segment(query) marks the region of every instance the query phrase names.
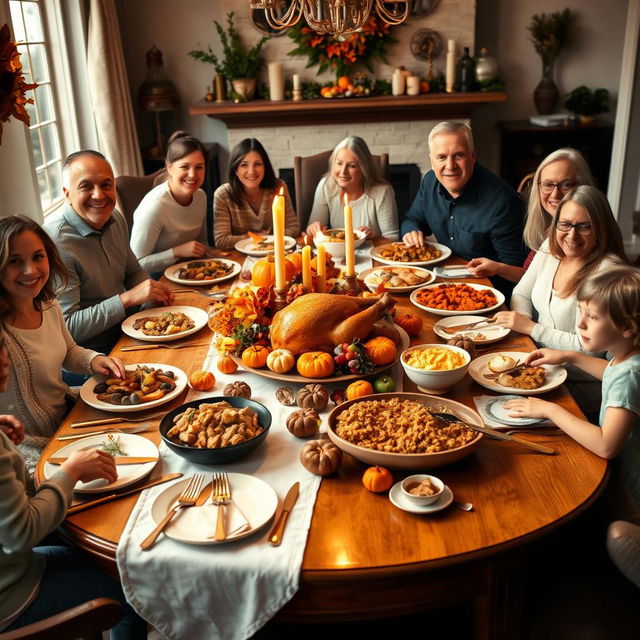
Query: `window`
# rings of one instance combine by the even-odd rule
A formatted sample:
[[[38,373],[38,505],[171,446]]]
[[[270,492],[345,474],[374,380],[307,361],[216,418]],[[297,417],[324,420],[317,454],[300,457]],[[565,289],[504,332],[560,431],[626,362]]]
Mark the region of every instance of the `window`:
[[[14,34],[20,53],[26,82],[34,82],[39,85],[31,94],[35,104],[26,104],[31,123],[29,128],[32,152],[42,210],[45,214],[58,206],[63,201],[61,176],[62,160],[61,137],[55,95],[55,84],[52,80],[51,68],[40,5],[38,0],[10,0],[9,4]]]

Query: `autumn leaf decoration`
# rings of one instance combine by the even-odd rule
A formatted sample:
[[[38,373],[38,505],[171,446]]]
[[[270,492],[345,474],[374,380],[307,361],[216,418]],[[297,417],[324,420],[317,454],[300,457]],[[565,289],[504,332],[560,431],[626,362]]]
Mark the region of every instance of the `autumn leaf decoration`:
[[[30,84],[25,81],[20,60],[20,56],[15,43],[11,41],[9,26],[5,23],[0,29],[0,144],[2,140],[2,123],[7,122],[11,117],[15,117],[27,125],[31,122],[25,106],[28,103],[33,104],[33,100],[26,97],[26,93],[36,88],[38,84]]]

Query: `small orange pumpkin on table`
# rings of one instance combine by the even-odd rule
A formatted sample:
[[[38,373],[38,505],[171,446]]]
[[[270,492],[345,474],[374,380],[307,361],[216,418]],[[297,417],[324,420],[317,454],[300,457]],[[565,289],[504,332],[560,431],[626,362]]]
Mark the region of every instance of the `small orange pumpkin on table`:
[[[268,254],[267,256],[256,262],[252,269],[252,284],[256,286],[268,287],[275,284],[275,263],[273,254]],[[296,266],[288,255],[284,261],[285,267],[285,277],[288,282],[293,278],[297,270]]]
[[[346,396],[347,400],[352,400],[364,396],[373,394],[374,390],[372,386],[368,381],[364,380],[357,380],[349,385],[346,390]]]
[[[364,343],[365,354],[371,362],[377,366],[388,364],[394,360],[396,356],[396,345],[391,339],[383,336],[378,336]]]
[[[236,362],[229,354],[225,354],[218,358],[217,365],[218,370],[223,373],[228,374],[236,373],[238,366]]]
[[[363,475],[362,480],[363,484],[367,490],[376,493],[381,493],[390,489],[393,484],[393,476],[389,470],[380,466],[374,466],[366,469]]]
[[[297,370],[300,375],[310,378],[323,378],[332,375],[334,371],[335,365],[333,358],[330,354],[320,351],[310,351],[301,354],[298,359],[297,364]]]
[[[264,346],[255,344],[245,349],[242,353],[241,357],[243,364],[251,368],[260,368],[265,366],[270,351],[271,350]]]
[[[409,313],[405,313],[400,315],[396,315],[393,320],[399,326],[406,331],[406,332],[410,337],[414,337],[418,335],[422,329],[423,325],[423,320],[418,316]]]
[[[213,389],[215,385],[215,377],[210,371],[199,370],[192,372],[189,378],[189,384],[194,390],[201,391],[207,391]]]

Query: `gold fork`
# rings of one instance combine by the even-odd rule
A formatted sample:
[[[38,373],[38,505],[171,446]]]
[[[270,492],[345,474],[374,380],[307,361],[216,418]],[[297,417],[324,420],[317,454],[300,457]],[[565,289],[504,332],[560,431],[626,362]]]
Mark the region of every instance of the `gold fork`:
[[[58,436],[56,439],[62,441],[79,439],[91,436],[114,432],[127,434],[138,433],[154,429],[154,426],[142,424],[144,425],[140,425],[129,427],[122,427],[120,428],[112,427],[84,433]]]
[[[217,511],[217,518],[216,529],[214,539],[220,541],[225,540],[226,534],[224,516],[224,505],[230,501],[230,491],[227,473],[221,473],[219,474],[215,474],[214,481],[214,490],[213,499],[218,508]]]
[[[178,511],[184,507],[190,507],[195,505],[201,490],[204,479],[204,474],[195,474],[189,482],[178,498],[178,504],[171,509],[149,535],[140,545],[141,550],[148,550],[153,545],[157,538]]]
[[[192,347],[209,346],[209,343],[187,343],[174,345],[170,345],[161,343],[153,343],[155,344],[136,345],[126,346],[119,349],[124,352],[143,350],[150,350],[158,348],[179,349],[188,347]]]

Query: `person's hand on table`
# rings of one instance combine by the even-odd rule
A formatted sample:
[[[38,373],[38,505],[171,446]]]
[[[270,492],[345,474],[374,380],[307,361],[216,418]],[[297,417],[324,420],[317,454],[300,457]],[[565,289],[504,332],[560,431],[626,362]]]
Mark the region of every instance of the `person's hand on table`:
[[[175,257],[190,258],[200,258],[207,255],[208,248],[203,244],[194,240],[179,245],[173,248],[173,253]]]
[[[120,298],[122,303],[125,308],[142,305],[147,302],[155,302],[162,306],[168,306],[172,304],[175,296],[167,286],[153,279],[149,279],[140,283],[131,289],[120,294]]]
[[[114,458],[108,453],[104,451],[96,449],[84,450],[74,451],[65,462],[61,465],[61,469],[67,472],[74,482],[80,481],[87,482],[98,479],[105,479],[110,483],[117,481],[118,475]]]
[[[510,417],[519,418],[527,417],[534,418],[545,419],[549,418],[549,409],[554,406],[550,402],[534,397],[521,398],[510,400],[504,403],[504,407]]]
[[[102,355],[98,355],[93,358],[90,364],[92,371],[96,373],[109,376],[111,374],[117,378],[125,378],[125,368],[123,363],[120,359]]]
[[[315,234],[326,229],[326,226],[322,224],[318,221],[315,221],[308,226],[306,230],[306,233],[312,236],[315,236]]]
[[[536,323],[526,316],[514,311],[502,311],[495,314],[496,324],[530,336]]]
[[[480,277],[490,277],[499,274],[502,264],[487,258],[482,257],[480,258],[475,258],[469,261],[466,266],[469,271],[474,275]]]
[[[402,240],[406,246],[412,246],[425,247],[425,241],[423,232],[419,230],[412,230],[403,236]]]
[[[563,351],[547,348],[541,348],[529,353],[525,360],[525,364],[529,364],[533,366],[539,366],[544,364],[553,365],[559,365],[564,364],[569,361],[571,352]]]
[[[374,235],[373,231],[370,227],[362,226],[357,228],[358,231],[364,232],[365,236],[365,239],[373,239]]]
[[[17,447],[24,439],[24,426],[16,416],[0,414],[0,428]]]

